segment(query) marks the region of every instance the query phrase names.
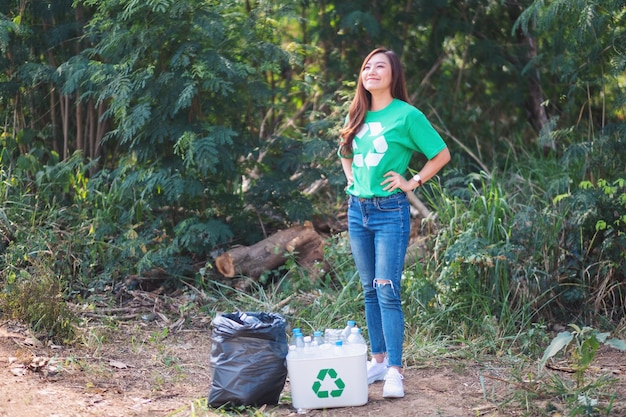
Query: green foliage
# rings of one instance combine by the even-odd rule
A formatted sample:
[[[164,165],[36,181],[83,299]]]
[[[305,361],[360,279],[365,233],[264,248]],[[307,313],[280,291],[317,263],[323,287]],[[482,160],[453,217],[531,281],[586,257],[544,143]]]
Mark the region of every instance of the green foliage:
[[[450,173],[444,182],[445,189],[431,181],[422,191],[437,214],[437,223],[425,222],[426,227],[436,226],[437,234],[431,248],[433,255],[408,274],[408,296],[420,307],[412,314],[422,314],[419,309],[438,316],[437,320],[443,331],[452,332],[465,329],[464,338],[486,332],[483,317],[493,317],[497,322],[497,332],[509,334],[533,321],[552,320],[598,320],[600,325],[617,322],[624,314],[624,221],[624,180],[615,176],[620,174],[619,164],[606,163],[601,171],[614,180],[582,181],[582,187],[570,191],[570,184],[582,165],[580,161],[592,161],[613,145],[610,139],[619,141],[618,136],[607,136],[576,156],[568,151],[562,161],[525,159],[514,168],[519,171],[487,176],[473,175],[462,177]],[[469,323],[458,328],[458,322]],[[523,341],[519,334],[514,340]]]
[[[626,231],[623,213],[626,213],[625,182],[622,178],[611,182],[601,179],[595,184],[589,181],[583,181],[573,193],[556,198],[566,214],[564,227],[566,248],[569,248],[570,278],[571,288],[563,292],[563,296],[570,297],[569,301],[576,304],[591,298],[596,309],[602,306],[603,313],[610,317],[619,317],[623,315],[626,307],[622,301],[624,293],[623,278],[626,274]]]
[[[443,262],[433,265],[437,270],[428,274],[437,278],[433,282],[431,288],[437,289],[435,299],[438,307],[450,313],[448,319],[451,326],[460,321],[465,321],[467,317],[487,317],[511,318],[510,309],[516,307],[513,289],[510,284],[510,272],[517,248],[509,240],[512,216],[511,209],[503,197],[505,195],[495,177],[482,176],[477,178],[478,184],[471,182],[464,194],[469,195],[468,200],[450,197],[448,193],[435,184],[430,186],[429,199],[439,215],[439,221],[447,227],[441,228],[433,245],[433,249]],[[470,333],[477,335],[480,331],[480,321],[470,325]]]
[[[607,115],[618,115],[624,99],[624,86],[619,87],[619,79],[623,74],[623,59],[626,42],[626,31],[623,24],[624,14],[624,2],[611,0],[587,1],[553,1],[535,0],[524,10],[513,29],[521,28],[525,33],[536,34],[540,39],[544,53],[529,65],[545,68],[546,75],[556,82],[551,86],[549,106],[559,109],[561,116],[569,116],[559,121],[567,128],[585,120],[580,120],[581,111],[585,112],[588,131],[593,132],[599,124],[602,128],[608,124]],[[603,96],[602,100],[597,96],[598,92]],[[604,92],[610,92],[607,97]]]
[[[291,138],[263,141],[266,137],[258,134],[267,127],[260,125],[263,115],[280,111],[276,98],[288,93],[274,79],[297,58],[273,44],[279,32],[272,18],[289,13],[289,9],[276,8],[262,4],[246,12],[241,1],[198,3],[193,1],[141,3],[84,1],[85,5],[95,7],[95,14],[88,27],[88,37],[94,41],[94,47],[86,51],[93,80],[93,93],[98,101],[111,103],[105,115],[114,119],[116,128],[107,135],[107,142],[119,141],[133,157],[120,159],[133,165],[117,164],[111,179],[122,178],[119,186],[141,196],[141,204],[132,204],[146,214],[159,206],[172,215],[155,217],[150,229],[165,229],[168,235],[173,235],[174,252],[204,255],[234,235],[250,244],[259,234],[251,232],[249,240],[241,232],[250,230],[250,223],[260,217],[264,223],[278,219],[278,224],[308,218],[309,206],[300,193],[300,183],[290,179],[300,168],[300,156],[288,150],[291,145],[297,153],[297,142]],[[195,238],[189,235],[193,230],[202,232]]]
[[[571,168],[574,176],[580,169],[584,173],[580,180],[574,181],[578,186],[553,196],[555,211],[561,213],[562,224],[559,229],[563,246],[567,253],[561,274],[567,277],[562,283],[569,286],[562,293],[572,305],[582,302],[610,318],[622,317],[625,311],[623,278],[626,274],[626,262],[623,254],[626,249],[626,232],[623,215],[626,211],[624,192],[623,165],[624,161],[622,153],[614,151],[623,145],[624,137],[618,134],[606,134],[594,140],[572,146],[564,156],[566,166]]]

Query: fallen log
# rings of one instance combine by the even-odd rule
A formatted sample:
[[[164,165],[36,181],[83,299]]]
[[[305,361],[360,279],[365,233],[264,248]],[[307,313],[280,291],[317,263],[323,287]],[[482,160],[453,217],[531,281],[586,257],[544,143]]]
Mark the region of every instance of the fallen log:
[[[215,263],[217,270],[224,276],[230,278],[242,276],[257,280],[265,272],[275,269],[285,263],[287,254],[293,254],[300,265],[314,270],[316,265],[324,260],[324,243],[322,238],[315,230],[309,221],[303,225],[297,225],[285,230],[279,231],[265,239],[251,246],[239,246],[231,249],[216,258]]]

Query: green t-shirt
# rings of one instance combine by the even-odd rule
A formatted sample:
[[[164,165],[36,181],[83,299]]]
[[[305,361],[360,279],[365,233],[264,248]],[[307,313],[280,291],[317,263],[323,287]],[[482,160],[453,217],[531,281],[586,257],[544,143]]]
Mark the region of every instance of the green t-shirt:
[[[430,160],[447,146],[422,112],[413,106],[399,99],[393,99],[391,103],[383,109],[378,111],[368,111],[362,127],[355,137],[352,146],[352,166],[354,181],[345,191],[349,194],[363,198],[382,197],[401,192],[401,190],[385,191],[380,184],[385,178],[384,174],[392,170],[403,175],[406,171],[414,151],[421,152]]]

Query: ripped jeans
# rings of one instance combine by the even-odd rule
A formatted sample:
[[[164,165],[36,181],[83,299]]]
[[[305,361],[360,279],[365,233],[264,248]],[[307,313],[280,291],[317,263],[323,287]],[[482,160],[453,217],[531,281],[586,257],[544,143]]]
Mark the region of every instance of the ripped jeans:
[[[409,203],[405,193],[398,193],[387,197],[361,198],[350,196],[348,203],[348,226],[351,249],[364,291],[366,321],[372,354],[387,353],[390,366],[402,367],[402,350],[404,338],[404,320],[401,299],[401,279],[410,231]]]

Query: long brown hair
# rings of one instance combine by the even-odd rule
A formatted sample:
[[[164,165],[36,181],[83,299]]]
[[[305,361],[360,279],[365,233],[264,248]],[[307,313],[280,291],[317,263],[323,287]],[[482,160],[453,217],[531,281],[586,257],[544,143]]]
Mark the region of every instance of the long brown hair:
[[[371,108],[371,93],[364,88],[361,76],[365,66],[374,55],[380,53],[384,53],[388,58],[390,62],[392,75],[391,88],[391,96],[406,102],[409,102],[404,73],[399,57],[392,51],[385,48],[376,48],[367,55],[363,62],[359,73],[356,91],[355,95],[349,109],[349,114],[348,123],[341,129],[340,133],[342,140],[340,146],[340,154],[347,157],[352,155],[352,143],[355,136],[361,127],[364,121],[366,113]]]

